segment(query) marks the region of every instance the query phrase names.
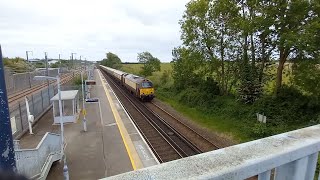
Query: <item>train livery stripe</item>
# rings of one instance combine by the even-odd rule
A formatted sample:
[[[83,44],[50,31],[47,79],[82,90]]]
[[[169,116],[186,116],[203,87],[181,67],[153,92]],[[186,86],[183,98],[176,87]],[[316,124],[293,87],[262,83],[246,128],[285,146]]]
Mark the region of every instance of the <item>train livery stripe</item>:
[[[143,168],[143,165],[136,150],[126,129],[123,123],[117,110],[116,109],[110,94],[105,84],[102,80],[102,75],[100,71],[98,71],[102,85],[104,89],[108,100],[115,119],[118,126],[119,131],[123,141],[133,168],[135,170]]]

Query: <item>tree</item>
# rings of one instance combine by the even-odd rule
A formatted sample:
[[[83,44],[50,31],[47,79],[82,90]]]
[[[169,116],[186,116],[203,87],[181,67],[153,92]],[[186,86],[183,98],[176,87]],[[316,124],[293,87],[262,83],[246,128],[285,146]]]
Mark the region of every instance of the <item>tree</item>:
[[[147,52],[141,52],[143,53],[138,53],[138,55],[137,59],[139,63],[143,63],[143,67],[142,67],[140,72],[143,76],[148,77],[146,76],[151,76],[153,72],[162,70],[161,69],[161,63],[159,59],[151,55],[151,53]]]
[[[278,65],[276,79],[276,86],[275,93],[280,89],[282,85],[282,81],[284,65],[288,59],[293,59],[304,54],[304,56],[310,55],[308,51],[308,46],[314,46],[309,38],[314,35],[310,34],[317,26],[315,22],[319,22],[319,18],[313,7],[318,2],[314,1],[301,0],[285,1],[272,0],[272,1],[265,0],[264,2],[265,6],[263,10],[267,15],[269,19],[274,23],[268,28],[272,29],[273,37],[271,40],[275,47],[273,54],[278,54]]]
[[[284,64],[287,60],[312,58],[319,57],[319,50],[318,46],[320,38],[319,1],[295,0],[290,1],[284,0],[218,0],[192,0],[186,6],[186,10],[180,23],[182,33],[181,37],[184,47],[192,52],[199,52],[206,63],[203,64],[201,69],[206,71],[204,76],[211,76],[217,81],[222,94],[228,94],[234,84],[238,84],[237,88],[240,96],[244,97],[246,102],[252,102],[260,96],[263,83],[267,78],[266,69],[272,58],[278,62],[275,93],[281,87]]]
[[[101,61],[101,63],[102,65],[117,69],[121,68],[121,65],[122,61],[121,60],[117,55],[110,52],[109,51],[106,55],[106,58]]]
[[[293,68],[294,72],[293,71],[294,76],[293,80],[296,86],[300,89],[316,98],[320,98],[320,90],[319,92],[320,86],[320,77],[319,60],[304,60],[306,61],[301,61],[297,62]]]
[[[241,50],[242,46],[240,36],[241,38],[241,31],[239,31],[239,16],[240,18],[239,8],[236,1],[223,0],[217,1],[200,0],[198,1],[192,1],[186,5],[187,8],[180,23],[182,31],[181,37],[183,44],[188,49],[194,52],[199,52],[205,62],[202,69],[205,71],[203,76],[212,77],[217,81],[222,94],[228,94],[239,77],[235,75],[239,70],[237,64],[241,58]]]
[[[199,81],[198,77],[202,77],[203,73],[200,68],[201,68],[204,62],[203,57],[202,59],[201,53],[193,52],[191,50],[187,49],[184,47],[177,47],[179,48],[175,48],[172,52],[173,58],[173,70],[172,75],[176,89],[181,90],[186,88],[189,86],[194,86]]]

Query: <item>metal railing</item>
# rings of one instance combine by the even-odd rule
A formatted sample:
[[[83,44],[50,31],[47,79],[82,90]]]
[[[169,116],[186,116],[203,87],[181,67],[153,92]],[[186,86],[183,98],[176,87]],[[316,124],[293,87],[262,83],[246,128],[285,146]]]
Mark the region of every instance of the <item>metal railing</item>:
[[[23,175],[29,178],[36,179],[45,179],[50,169],[53,162],[61,159],[62,154],[61,153],[61,139],[59,134],[47,133],[44,136],[41,141],[35,149],[16,149],[15,152],[16,164],[18,173]]]
[[[320,125],[309,127],[269,137],[209,152],[177,160],[143,169],[106,178],[107,180],[116,179],[214,179],[218,180],[223,179],[232,179],[237,180],[244,179],[256,176],[260,180],[267,180],[271,179],[280,180],[311,180],[316,177],[315,173],[318,159],[318,153],[320,150]]]

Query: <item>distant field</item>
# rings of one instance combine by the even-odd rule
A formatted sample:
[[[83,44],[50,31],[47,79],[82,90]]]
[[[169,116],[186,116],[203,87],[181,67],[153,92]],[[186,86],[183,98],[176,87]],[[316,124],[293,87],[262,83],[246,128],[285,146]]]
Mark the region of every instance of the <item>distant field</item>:
[[[156,72],[154,72],[152,76],[148,77],[155,85],[159,85],[160,83],[160,78],[165,71],[169,71],[170,75],[170,79],[171,78],[172,68],[172,64],[170,63],[161,63],[161,70]],[[123,71],[137,75],[140,75],[141,67],[143,67],[143,64],[122,64],[122,68],[121,68]]]

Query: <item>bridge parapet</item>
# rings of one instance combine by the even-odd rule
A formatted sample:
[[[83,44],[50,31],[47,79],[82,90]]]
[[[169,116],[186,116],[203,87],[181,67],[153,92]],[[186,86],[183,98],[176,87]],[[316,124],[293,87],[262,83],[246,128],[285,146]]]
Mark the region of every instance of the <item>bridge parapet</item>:
[[[105,180],[122,179],[218,179],[244,179],[257,176],[259,180],[269,180],[271,176],[278,180],[288,179],[289,180],[310,180],[314,179],[318,157],[318,153],[320,150],[320,125],[309,127],[281,134],[221,149],[181,159],[143,169],[105,178]]]

